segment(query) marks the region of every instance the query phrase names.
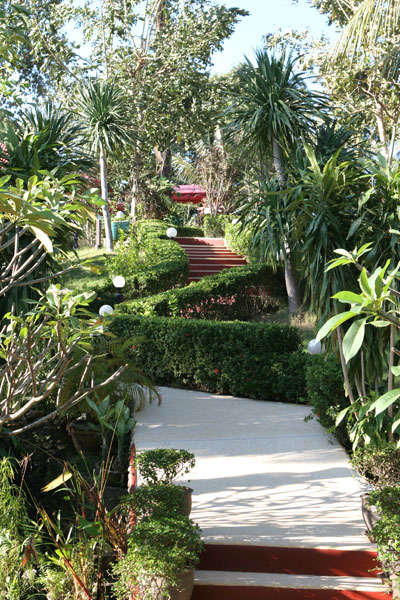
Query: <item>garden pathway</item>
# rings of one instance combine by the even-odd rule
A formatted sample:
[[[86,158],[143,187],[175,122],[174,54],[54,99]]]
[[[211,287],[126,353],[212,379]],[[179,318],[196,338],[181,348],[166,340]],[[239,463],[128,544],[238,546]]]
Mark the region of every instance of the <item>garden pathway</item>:
[[[295,564],[303,563],[308,552],[318,550],[318,560],[312,555],[308,558],[316,564],[322,556],[325,563],[333,553],[349,564],[349,557],[369,559],[374,549],[364,534],[365,529],[360,510],[360,494],[366,485],[351,471],[345,451],[314,419],[305,423],[304,418],[311,413],[309,407],[275,402],[267,402],[161,387],[162,406],[150,405],[138,414],[136,441],[138,451],[159,447],[186,448],[196,455],[196,467],[189,477],[194,492],[191,518],[198,522],[210,550],[220,557],[221,567],[214,567],[206,560],[198,577],[223,577],[224,571],[248,571],[252,569],[236,567],[235,547],[242,559],[252,554],[252,564],[269,562],[264,552],[273,548],[277,551],[276,562],[293,561],[289,554],[296,549]],[[324,575],[357,575],[357,569],[347,572],[338,566],[336,570],[322,568],[271,570],[296,574],[297,578],[306,575],[321,575],[319,582],[324,587]],[[371,577],[366,566],[362,584],[372,586],[371,597],[364,590],[358,598],[381,598],[380,579]],[[260,582],[265,575],[256,567],[249,584],[255,590],[269,584]],[[315,587],[317,582],[306,583],[299,581],[295,587]],[[284,586],[276,573],[273,588]],[[220,552],[223,547],[231,554],[224,559]],[[228,573],[228,585],[232,585],[232,573]],[[224,595],[220,587],[217,596],[222,599]],[[240,572],[241,583],[247,574]],[[206,597],[212,599],[212,592],[208,590]],[[269,567],[260,570],[271,572]]]

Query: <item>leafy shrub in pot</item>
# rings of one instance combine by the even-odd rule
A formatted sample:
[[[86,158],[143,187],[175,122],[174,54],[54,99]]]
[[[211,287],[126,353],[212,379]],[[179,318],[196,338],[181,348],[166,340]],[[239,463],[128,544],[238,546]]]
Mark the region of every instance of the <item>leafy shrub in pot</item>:
[[[194,454],[184,449],[158,448],[152,450],[148,450],[141,453],[136,457],[135,462],[140,474],[142,480],[148,484],[171,484],[178,478],[188,473],[195,465],[195,459]]]
[[[387,486],[398,486],[400,483],[400,450],[394,442],[382,443],[379,444],[371,443],[363,447],[358,447],[354,452],[351,458],[351,464],[354,469],[377,489],[381,489]]]
[[[116,581],[113,585],[113,591],[117,600],[125,600],[131,597],[137,597],[138,591],[140,600],[160,600],[164,598],[169,598],[173,587],[177,586],[180,574],[194,570],[198,563],[203,546],[200,536],[200,530],[198,526],[186,517],[172,517],[144,520],[136,524],[129,537],[127,553],[114,565],[113,572],[116,577]],[[189,589],[187,599],[191,594],[191,589]]]

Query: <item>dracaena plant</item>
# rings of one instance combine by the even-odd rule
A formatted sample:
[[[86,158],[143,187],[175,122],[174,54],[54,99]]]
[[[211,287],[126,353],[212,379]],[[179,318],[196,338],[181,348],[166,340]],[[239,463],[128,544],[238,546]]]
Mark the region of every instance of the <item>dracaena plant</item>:
[[[349,405],[337,416],[337,425],[347,416],[352,423],[351,439],[355,448],[359,443],[368,443],[372,440],[393,441],[399,440],[400,418],[400,387],[395,386],[395,378],[400,375],[400,365],[395,365],[396,359],[400,354],[396,347],[396,343],[399,338],[400,320],[400,292],[396,289],[400,264],[390,270],[390,259],[370,273],[360,263],[361,257],[370,251],[372,244],[366,244],[352,252],[341,249],[335,251],[340,257],[330,262],[328,269],[352,265],[359,271],[358,281],[359,293],[347,290],[336,293],[333,298],[341,303],[349,305],[348,310],[336,314],[325,323],[318,333],[317,339],[321,340],[333,332],[336,333],[347,395],[349,399]]]

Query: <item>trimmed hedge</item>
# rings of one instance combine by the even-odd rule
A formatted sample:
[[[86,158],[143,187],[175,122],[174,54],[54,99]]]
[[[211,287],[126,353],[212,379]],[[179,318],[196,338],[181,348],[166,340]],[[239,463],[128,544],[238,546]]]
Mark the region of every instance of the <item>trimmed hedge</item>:
[[[272,269],[265,264],[242,266],[224,270],[217,274],[208,276],[183,288],[178,288],[122,304],[118,306],[117,312],[127,314],[138,314],[148,316],[178,316],[195,319],[246,320],[257,314],[277,311],[280,305],[278,297],[284,294],[284,283],[282,273],[273,273]]]
[[[204,231],[201,227],[189,226],[182,226],[170,225],[177,229],[177,237],[204,237]]]
[[[304,364],[308,357],[301,351],[302,341],[297,328],[286,325],[269,325],[261,323],[199,321],[176,318],[123,316],[114,316],[108,328],[123,344],[125,340],[133,339],[133,345],[129,347],[129,357],[144,372],[158,384],[176,386],[267,400],[302,402],[306,399],[304,375]]]
[[[231,222],[226,224],[225,229],[225,240],[228,248],[240,255],[248,258],[250,262],[258,260],[253,249],[251,249],[251,245],[253,238],[253,232],[249,229],[241,230],[241,223],[232,224]]]
[[[181,226],[175,225],[156,219],[146,219],[144,220],[138,220],[136,224],[136,234],[139,241],[147,240],[150,237],[156,237],[162,239],[167,239],[166,232],[169,227],[175,227],[177,231],[177,237],[204,237],[204,232],[201,227]]]

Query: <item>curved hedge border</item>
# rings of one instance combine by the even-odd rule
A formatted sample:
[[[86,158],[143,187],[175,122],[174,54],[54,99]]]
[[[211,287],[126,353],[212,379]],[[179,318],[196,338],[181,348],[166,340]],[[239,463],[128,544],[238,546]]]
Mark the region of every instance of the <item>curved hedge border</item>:
[[[177,231],[177,237],[204,237],[204,232],[202,228],[198,227],[181,226],[169,224],[163,221],[155,219],[145,219],[143,220],[138,220],[136,224],[136,234],[139,241],[143,241],[151,237],[156,237],[162,239],[167,239],[166,232],[169,227],[175,227]]]
[[[242,266],[224,270],[217,274],[206,277],[197,282],[193,282],[188,286],[162,292],[156,295],[138,299],[119,305],[117,311],[126,314],[139,314],[147,316],[181,316],[187,318],[229,320],[239,319],[246,320],[254,314],[272,312],[279,308],[278,296],[285,294],[282,273],[273,273],[271,268],[264,264]]]
[[[261,323],[228,322],[187,320],[179,318],[141,317],[130,315],[113,316],[108,328],[123,343],[127,340],[133,340],[128,351],[131,360],[158,384],[169,385],[267,400],[302,402],[306,401],[305,366],[309,356],[301,351],[302,341],[297,328],[286,325],[269,325]]]

